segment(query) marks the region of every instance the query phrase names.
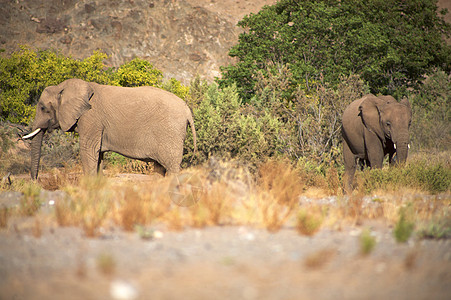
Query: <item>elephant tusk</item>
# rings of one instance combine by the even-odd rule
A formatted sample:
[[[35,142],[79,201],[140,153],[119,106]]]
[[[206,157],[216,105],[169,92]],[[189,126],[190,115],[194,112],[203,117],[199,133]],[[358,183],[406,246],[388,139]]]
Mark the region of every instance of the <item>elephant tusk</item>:
[[[28,139],[34,136],[40,132],[41,128],[39,128],[37,129],[31,133],[27,135],[22,137],[23,140]]]
[[[396,151],[396,144],[394,144],[394,148]]]
[[[408,145],[408,149],[410,149],[410,142]]]

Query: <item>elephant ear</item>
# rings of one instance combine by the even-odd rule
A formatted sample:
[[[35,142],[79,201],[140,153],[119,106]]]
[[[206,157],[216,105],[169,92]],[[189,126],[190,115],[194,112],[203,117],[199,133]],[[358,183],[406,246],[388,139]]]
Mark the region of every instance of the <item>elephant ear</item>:
[[[82,115],[85,112],[91,108],[89,101],[94,92],[89,83],[78,79],[70,79],[60,84],[61,90],[57,96],[58,104],[58,119],[60,126],[63,131],[69,131],[75,124]]]
[[[411,108],[410,103],[407,98],[403,98],[400,102],[402,104],[408,107],[409,111]]]
[[[380,114],[382,107],[390,101],[389,99],[381,99],[373,95],[368,95],[366,99],[362,101],[361,105],[359,107],[360,114],[364,124],[366,128],[370,131],[375,133],[380,139],[384,139],[384,133],[381,127],[380,122]]]

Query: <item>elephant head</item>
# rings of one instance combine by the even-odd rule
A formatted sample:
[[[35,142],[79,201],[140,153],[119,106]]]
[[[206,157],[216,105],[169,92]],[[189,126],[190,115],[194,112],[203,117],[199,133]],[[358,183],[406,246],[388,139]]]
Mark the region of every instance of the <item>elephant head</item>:
[[[36,107],[36,115],[32,127],[33,132],[23,137],[23,139],[28,139],[32,138],[31,147],[31,175],[32,179],[37,179],[41,152],[41,147],[43,136],[46,131],[50,131],[54,129],[60,128],[64,131],[72,131],[81,115],[91,108],[89,101],[93,94],[93,90],[87,82],[77,79],[69,79],[56,86],[50,86],[44,89]]]
[[[386,153],[393,154],[396,150],[396,161],[403,164],[407,159],[409,144],[409,129],[410,127],[412,114],[410,105],[407,99],[397,102],[392,96],[384,96],[374,97],[375,96],[366,98],[359,106],[360,115],[365,126],[368,130],[375,133],[382,142]]]

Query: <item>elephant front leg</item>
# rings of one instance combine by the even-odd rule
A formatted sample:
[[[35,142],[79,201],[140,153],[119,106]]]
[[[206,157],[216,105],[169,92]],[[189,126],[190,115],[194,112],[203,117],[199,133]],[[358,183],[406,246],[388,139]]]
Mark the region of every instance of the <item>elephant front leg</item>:
[[[96,175],[100,171],[99,169],[101,166],[100,140],[100,137],[97,141],[90,139],[83,138],[80,135],[80,155],[83,168],[84,175]]]
[[[385,155],[383,146],[381,140],[378,138],[376,134],[366,131],[365,134],[365,148],[367,152],[368,160],[371,168],[382,168],[383,160]]]

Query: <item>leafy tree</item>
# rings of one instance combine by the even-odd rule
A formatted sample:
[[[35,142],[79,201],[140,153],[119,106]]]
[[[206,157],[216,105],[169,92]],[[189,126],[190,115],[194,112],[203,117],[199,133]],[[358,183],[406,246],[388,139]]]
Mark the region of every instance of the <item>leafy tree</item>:
[[[451,34],[451,25],[444,21],[443,16],[447,11],[442,11],[437,15],[437,0],[302,0],[282,0],[272,6],[265,6],[259,13],[246,16],[237,24],[246,31],[240,35],[238,44],[230,50],[229,55],[237,59],[237,63],[222,68],[222,79],[217,79],[221,87],[236,84],[240,94],[247,102],[256,91],[257,71],[267,72],[266,67],[270,65],[272,70],[279,70],[287,65],[293,75],[293,80],[288,88],[290,95],[298,86],[307,90],[318,81],[327,82],[335,86],[340,82],[340,77],[358,73],[369,85],[372,93],[401,94],[409,87],[414,86],[427,74],[436,68],[441,68],[447,72],[451,71],[451,47],[447,45],[444,38]]]

